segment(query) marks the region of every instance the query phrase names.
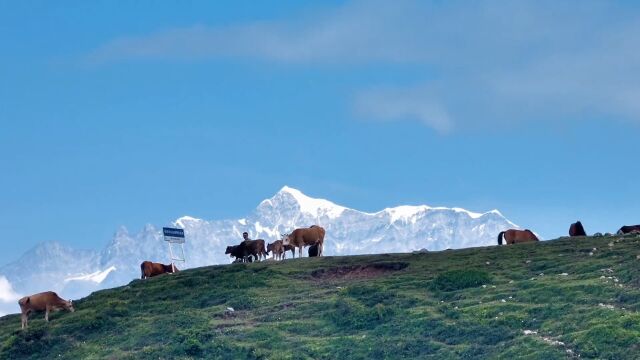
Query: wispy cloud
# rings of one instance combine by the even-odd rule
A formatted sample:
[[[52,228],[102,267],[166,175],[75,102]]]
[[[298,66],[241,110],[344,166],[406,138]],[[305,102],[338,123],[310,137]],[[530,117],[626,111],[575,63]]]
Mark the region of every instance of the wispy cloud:
[[[359,116],[373,120],[385,121],[408,120],[417,120],[443,134],[452,132],[454,125],[447,111],[434,93],[429,88],[423,87],[420,88],[376,89],[361,92],[356,97],[354,104],[355,109]]]
[[[222,27],[196,26],[166,30],[142,36],[115,39],[94,50],[88,57],[94,64],[135,59],[202,60],[221,58],[239,58],[281,63],[354,65],[363,64],[393,64],[397,66],[410,66],[417,71],[433,75],[434,81],[402,88],[403,84],[371,84],[371,88],[358,90],[353,105],[360,117],[376,120],[418,120],[442,133],[486,122],[517,122],[560,118],[576,121],[586,115],[640,122],[640,24],[640,12],[620,4],[597,1],[526,1],[432,2],[399,0],[395,1],[356,1],[315,14],[293,19],[240,24]]]

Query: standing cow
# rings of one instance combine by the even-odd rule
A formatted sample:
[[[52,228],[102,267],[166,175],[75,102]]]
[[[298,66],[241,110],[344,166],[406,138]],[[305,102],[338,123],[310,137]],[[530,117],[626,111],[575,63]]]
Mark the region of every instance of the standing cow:
[[[299,228],[287,235],[283,235],[283,245],[291,245],[299,249],[299,257],[302,257],[303,248],[306,246],[318,245],[318,256],[322,256],[323,252],[323,244],[325,233],[325,229],[316,225],[314,225],[308,228]]]
[[[627,225],[623,226],[618,230],[617,235],[621,235],[633,233],[640,233],[640,225],[636,225],[626,226]]]
[[[170,273],[179,272],[178,268],[171,264],[167,265],[159,263],[149,261],[145,261],[140,264],[141,270],[141,279],[144,279],[159,275],[166,273]]]
[[[272,243],[267,244],[267,253],[272,252],[273,254],[273,259],[276,260],[280,260],[282,259],[285,252],[284,247],[282,243],[282,240],[277,240]]]
[[[68,301],[61,298],[54,292],[48,291],[21,298],[18,302],[21,309],[21,326],[24,330],[28,325],[28,315],[32,312],[45,311],[45,319],[48,323],[49,313],[53,311],[61,310],[65,309],[73,312],[75,311],[71,300]]]
[[[587,236],[587,235],[581,222],[577,220],[577,222],[570,225],[569,234],[569,236],[573,237],[576,236]]]

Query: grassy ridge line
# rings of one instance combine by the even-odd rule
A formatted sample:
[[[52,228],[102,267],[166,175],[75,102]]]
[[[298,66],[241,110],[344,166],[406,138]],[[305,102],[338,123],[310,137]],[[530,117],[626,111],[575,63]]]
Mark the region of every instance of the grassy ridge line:
[[[31,318],[29,331],[20,331],[19,315],[0,317],[0,358],[137,358],[254,358],[258,359],[413,358],[500,358],[563,359],[568,357],[632,359],[639,353],[640,308],[640,239],[612,237],[567,239],[504,247],[490,247],[427,253],[310,258],[273,262],[204,267],[142,281],[136,279],[126,286],[97,292],[77,302],[75,313],[55,313],[47,325],[40,315]],[[236,312],[225,314],[226,307],[233,307]]]

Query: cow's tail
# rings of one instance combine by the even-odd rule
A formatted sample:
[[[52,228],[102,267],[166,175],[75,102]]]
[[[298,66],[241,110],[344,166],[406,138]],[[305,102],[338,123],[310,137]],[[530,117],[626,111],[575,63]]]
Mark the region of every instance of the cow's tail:
[[[505,231],[503,231],[498,234],[498,245],[502,245],[502,242],[503,236],[505,233]]]

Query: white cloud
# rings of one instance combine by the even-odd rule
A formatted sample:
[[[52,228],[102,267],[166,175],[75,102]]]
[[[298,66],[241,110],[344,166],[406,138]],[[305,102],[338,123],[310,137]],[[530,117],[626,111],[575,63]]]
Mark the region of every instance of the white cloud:
[[[3,316],[9,313],[15,313],[20,311],[17,302],[22,296],[20,295],[14,290],[12,285],[4,275],[0,275],[0,316]]]
[[[297,63],[312,66],[325,64],[355,66],[362,64],[390,64],[397,67],[387,71],[405,67],[416,73],[416,79],[427,77],[436,80],[403,88],[403,83],[372,84],[370,88],[357,91],[354,107],[359,115],[374,120],[418,120],[442,133],[457,129],[489,123],[535,121],[546,118],[577,121],[587,115],[640,122],[640,21],[640,13],[621,3],[594,1],[567,2],[549,1],[482,1],[474,2],[398,1],[354,1],[338,7],[291,19],[218,26],[197,25],[166,30],[146,35],[114,39],[89,54],[89,61],[100,63],[136,59],[203,60],[222,58],[240,58],[282,63]]]
[[[17,301],[22,296],[15,292],[13,288],[11,283],[9,282],[5,276],[0,275],[0,302],[5,302],[5,303]]]

